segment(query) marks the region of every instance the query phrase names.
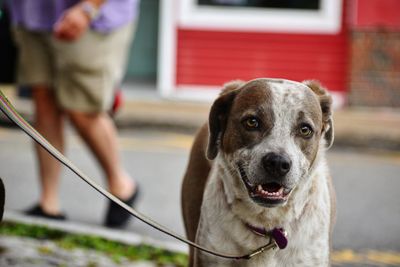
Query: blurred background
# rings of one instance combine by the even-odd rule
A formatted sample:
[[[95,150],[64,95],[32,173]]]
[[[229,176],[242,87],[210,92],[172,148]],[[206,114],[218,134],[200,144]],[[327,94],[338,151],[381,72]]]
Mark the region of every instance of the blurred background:
[[[170,97],[178,97],[188,100],[209,100],[213,98],[222,84],[233,79],[249,80],[258,77],[281,77],[294,80],[318,79],[334,94],[337,106],[399,107],[400,98],[398,73],[399,69],[399,37],[400,19],[397,13],[399,3],[395,0],[372,0],[368,1],[346,0],[259,1],[255,0],[200,0],[170,1],[148,0],[142,2],[140,8],[140,18],[135,38],[131,48],[126,76],[126,83],[145,82],[155,95]],[[0,76],[0,84],[10,83],[14,82],[15,56],[17,52],[7,31],[8,27],[6,10],[2,10],[2,33],[0,49],[2,61]],[[144,89],[131,87],[126,90]]]
[[[139,210],[179,233],[184,234],[180,210],[180,185],[195,132],[206,120],[210,105],[224,83],[234,79],[248,80],[260,77],[286,78],[294,80],[317,79],[332,92],[334,100],[336,141],[328,156],[338,200],[337,221],[334,234],[334,266],[400,266],[400,201],[398,195],[400,180],[400,2],[396,0],[279,0],[258,1],[254,0],[141,0],[137,32],[131,48],[126,75],[123,85],[124,104],[114,118],[120,133],[119,141],[128,171],[137,179],[143,190],[138,206]],[[38,198],[37,172],[30,140],[14,127],[0,113],[0,175],[7,186],[6,219],[27,221],[21,213]],[[62,205],[70,220],[64,224],[101,230],[117,237],[121,230],[125,234],[135,233],[146,242],[163,245],[179,251],[186,251],[186,247],[135,220],[124,230],[103,229],[101,225],[106,201],[71,173],[65,170],[61,187]],[[10,36],[7,9],[3,5],[0,20],[0,88],[10,99],[25,118],[32,120],[32,105],[26,90],[15,86],[15,59],[18,54]],[[105,184],[95,162],[75,132],[69,128],[67,156],[86,173],[100,183]],[[63,229],[69,228],[61,223]]]

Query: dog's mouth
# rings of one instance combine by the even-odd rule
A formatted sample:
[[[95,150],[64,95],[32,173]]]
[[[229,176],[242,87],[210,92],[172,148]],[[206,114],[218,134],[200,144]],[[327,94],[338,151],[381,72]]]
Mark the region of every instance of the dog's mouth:
[[[252,184],[249,179],[244,169],[240,163],[238,166],[241,178],[247,189],[250,197],[253,201],[260,205],[267,207],[273,207],[281,205],[285,203],[288,199],[290,192],[291,194],[291,189],[287,188],[282,184],[277,182],[270,182],[262,184]]]

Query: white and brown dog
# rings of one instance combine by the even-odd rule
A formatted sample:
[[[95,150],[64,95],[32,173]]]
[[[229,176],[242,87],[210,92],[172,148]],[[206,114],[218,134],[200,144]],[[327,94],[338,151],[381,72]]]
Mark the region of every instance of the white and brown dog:
[[[285,229],[288,235],[288,247],[283,250],[269,250],[247,261],[226,260],[191,249],[190,254],[190,266],[314,266],[328,266],[330,262],[330,247],[335,201],[324,153],[333,141],[333,131],[331,107],[331,97],[316,81],[306,81],[302,83],[280,79],[267,79],[263,78],[246,82],[234,81],[226,85],[224,90],[212,106],[208,126],[204,125],[198,134],[193,145],[189,163],[182,186],[182,207],[186,232],[189,239],[216,251],[231,254],[243,255],[265,244],[267,239],[256,234],[258,230],[267,231],[276,227]]]

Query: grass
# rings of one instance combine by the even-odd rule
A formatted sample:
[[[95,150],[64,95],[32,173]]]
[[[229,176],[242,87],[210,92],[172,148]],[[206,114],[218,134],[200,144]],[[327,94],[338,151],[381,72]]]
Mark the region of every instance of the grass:
[[[141,260],[152,261],[160,265],[171,265],[179,267],[187,266],[188,259],[186,254],[173,252],[163,249],[144,244],[140,245],[130,245],[115,241],[110,240],[96,236],[76,234],[69,233],[59,230],[51,229],[43,226],[31,225],[7,221],[0,224],[0,235],[4,235],[26,237],[43,240],[49,240],[53,241],[59,246],[64,249],[72,249],[76,248],[85,249],[91,249],[105,254],[116,262],[120,262],[123,258],[133,261]]]

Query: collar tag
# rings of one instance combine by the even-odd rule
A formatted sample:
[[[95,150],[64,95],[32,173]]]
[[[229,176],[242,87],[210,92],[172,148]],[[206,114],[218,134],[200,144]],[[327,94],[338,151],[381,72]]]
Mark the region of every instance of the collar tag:
[[[283,228],[275,228],[271,231],[267,231],[265,228],[261,227],[254,226],[248,223],[245,223],[246,227],[247,227],[255,234],[264,237],[269,238],[270,242],[271,245],[271,242],[274,246],[272,247],[279,247],[277,248],[282,249],[286,248],[287,244],[288,244],[287,233]],[[258,253],[260,253],[265,250],[263,250]]]

